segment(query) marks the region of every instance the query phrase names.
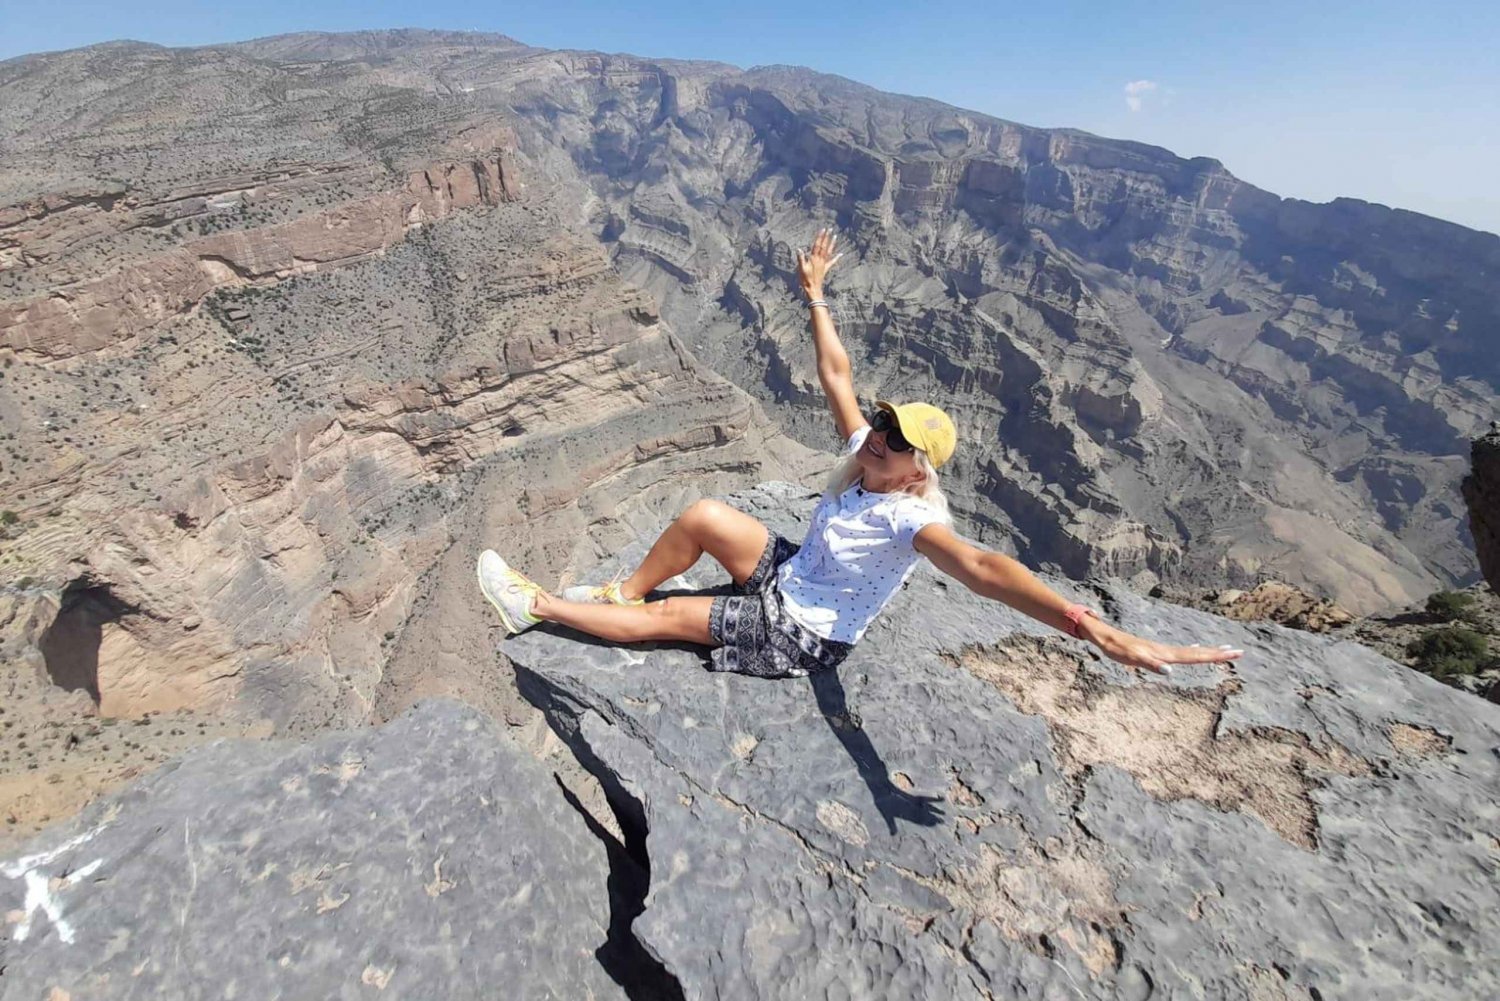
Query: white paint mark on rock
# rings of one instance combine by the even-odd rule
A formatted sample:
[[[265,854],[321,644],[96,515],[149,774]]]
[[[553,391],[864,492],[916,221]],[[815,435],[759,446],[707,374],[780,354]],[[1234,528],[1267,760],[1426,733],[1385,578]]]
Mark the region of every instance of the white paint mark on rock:
[[[54,926],[61,941],[71,944],[75,937],[74,928],[63,918],[63,907],[59,894],[96,871],[104,859],[97,859],[65,876],[53,877],[42,867],[49,867],[59,857],[92,839],[106,825],[102,825],[74,837],[47,851],[20,858],[0,866],[0,873],[11,879],[23,879],[26,889],[22,915],[12,936],[13,941],[25,941],[31,932],[34,914],[40,910]]]

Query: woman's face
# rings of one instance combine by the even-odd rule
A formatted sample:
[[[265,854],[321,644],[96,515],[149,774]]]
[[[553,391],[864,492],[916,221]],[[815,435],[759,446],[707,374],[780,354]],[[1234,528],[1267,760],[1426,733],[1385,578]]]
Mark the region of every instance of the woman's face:
[[[904,485],[921,479],[921,473],[916,461],[915,451],[910,449],[898,452],[889,449],[887,439],[889,432],[871,430],[864,443],[856,453],[857,461],[866,474],[867,482]]]

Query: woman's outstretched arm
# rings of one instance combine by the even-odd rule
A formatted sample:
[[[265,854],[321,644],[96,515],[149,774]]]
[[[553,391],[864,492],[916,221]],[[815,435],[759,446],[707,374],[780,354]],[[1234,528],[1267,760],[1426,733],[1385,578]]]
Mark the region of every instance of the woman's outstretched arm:
[[[809,306],[819,378],[832,409],[841,442],[846,441],[866,421],[859,408],[852,378],[852,367],[835,329],[830,309],[825,306]],[[837,236],[825,229],[819,231],[810,250],[797,250],[799,279],[804,295],[810,304],[822,300],[826,275],[842,254],[833,254]]]
[[[1066,615],[1071,603],[1046,586],[1021,563],[1001,553],[980,549],[959,538],[945,525],[932,523],[917,533],[914,546],[938,567],[976,593],[1002,602],[1052,627],[1068,632],[1070,623]],[[1105,655],[1122,664],[1168,674],[1173,663],[1216,663],[1237,659],[1244,651],[1222,647],[1169,645],[1138,637],[1113,627],[1092,614],[1079,619],[1077,636],[1097,646]]]

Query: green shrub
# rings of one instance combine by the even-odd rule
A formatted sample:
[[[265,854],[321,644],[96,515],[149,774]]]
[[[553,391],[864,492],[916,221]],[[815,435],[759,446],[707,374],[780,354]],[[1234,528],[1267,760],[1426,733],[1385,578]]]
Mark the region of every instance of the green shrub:
[[[1441,591],[1428,596],[1425,606],[1427,613],[1441,621],[1450,622],[1465,617],[1475,602],[1474,596],[1463,592]]]
[[[1486,638],[1473,630],[1460,626],[1448,626],[1428,632],[1407,644],[1406,653],[1417,660],[1417,668],[1438,678],[1473,674],[1483,667],[1488,657],[1488,646]]]
[[[0,511],[0,525],[10,526],[14,524],[19,520],[19,516],[11,510]]]

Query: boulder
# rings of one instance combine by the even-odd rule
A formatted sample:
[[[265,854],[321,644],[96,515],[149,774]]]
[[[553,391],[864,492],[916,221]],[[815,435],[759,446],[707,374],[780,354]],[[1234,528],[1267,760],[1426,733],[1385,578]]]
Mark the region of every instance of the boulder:
[[[522,690],[605,785],[632,846],[650,864],[651,886],[633,932],[692,998],[871,997],[1017,998],[1274,997],[1440,998],[1496,995],[1500,976],[1485,958],[1500,948],[1493,826],[1500,710],[1350,643],[1153,602],[1119,588],[1048,581],[1063,594],[1096,604],[1125,629],[1171,642],[1235,643],[1247,652],[1234,666],[1179,667],[1170,677],[1136,675],[1007,607],[979,597],[924,563],[837,672],[789,682],[707,672],[703,649],[680,644],[615,646],[548,624],[502,642]],[[769,483],[725,499],[799,540],[815,498],[799,488]],[[724,572],[706,559],[662,593],[724,584]],[[595,570],[602,580],[645,555],[646,538]]]
[[[626,993],[602,964],[612,962],[607,852],[546,769],[498,731],[487,718],[453,700],[433,700],[377,730],[328,734],[311,743],[223,741],[201,748],[33,839],[22,856],[0,862],[0,902],[9,930],[0,946],[0,994],[7,998],[327,998],[414,997],[621,998]]]
[[[1215,603],[1225,617],[1242,621],[1271,621],[1291,628],[1318,633],[1329,632],[1354,622],[1354,616],[1337,605],[1284,582],[1265,581],[1248,591],[1228,590],[1218,593]]]

